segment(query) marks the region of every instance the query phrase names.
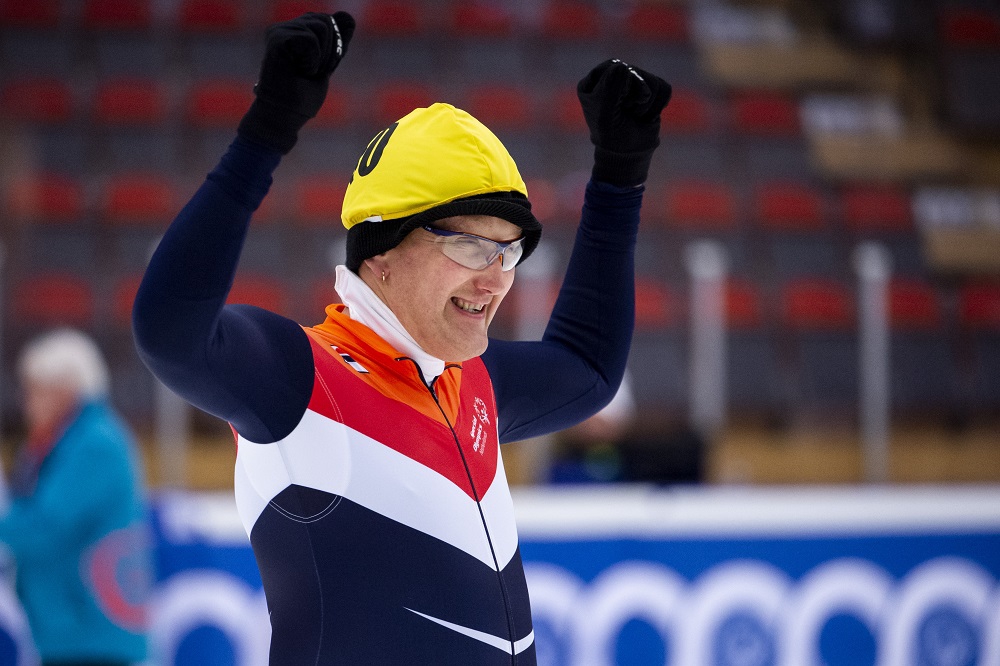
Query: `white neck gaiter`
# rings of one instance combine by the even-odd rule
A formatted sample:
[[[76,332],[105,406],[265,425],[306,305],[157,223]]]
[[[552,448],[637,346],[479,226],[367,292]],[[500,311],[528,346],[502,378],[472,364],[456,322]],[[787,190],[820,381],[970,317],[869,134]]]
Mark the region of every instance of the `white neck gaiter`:
[[[337,265],[335,288],[348,309],[351,319],[367,326],[395,349],[416,362],[420,369],[425,381],[429,384],[442,373],[445,365],[444,361],[427,354],[405,329],[396,316],[360,277],[343,265]]]

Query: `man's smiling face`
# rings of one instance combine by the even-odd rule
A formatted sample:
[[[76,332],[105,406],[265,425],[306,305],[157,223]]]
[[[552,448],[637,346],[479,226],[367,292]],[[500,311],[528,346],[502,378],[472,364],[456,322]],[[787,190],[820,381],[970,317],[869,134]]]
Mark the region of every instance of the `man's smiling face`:
[[[482,270],[469,269],[444,255],[439,237],[419,227],[409,234],[399,245],[385,253],[366,260],[359,271],[365,281],[394,313],[406,330],[426,353],[442,360],[460,362],[481,355],[488,345],[487,330],[500,304],[512,285],[515,269],[503,271],[500,258]],[[521,228],[507,221],[493,216],[467,215],[436,220],[433,227],[472,234],[500,242],[513,241],[521,236]]]

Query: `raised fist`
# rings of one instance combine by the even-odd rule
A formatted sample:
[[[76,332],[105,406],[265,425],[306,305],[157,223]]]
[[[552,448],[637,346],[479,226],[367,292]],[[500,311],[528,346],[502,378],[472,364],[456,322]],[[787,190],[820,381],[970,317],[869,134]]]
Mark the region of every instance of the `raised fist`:
[[[258,81],[254,89],[256,100],[241,122],[239,134],[286,154],[295,145],[298,132],[304,124],[318,113],[326,97],[330,76],[343,58],[355,29],[355,22],[352,16],[344,11],[331,15],[311,12],[268,28],[265,52]]]
[[[653,152],[659,144],[660,114],[670,100],[672,87],[661,78],[616,59],[611,59],[600,64],[579,82],[577,91],[595,148],[594,179],[622,186],[639,185],[645,181]]]

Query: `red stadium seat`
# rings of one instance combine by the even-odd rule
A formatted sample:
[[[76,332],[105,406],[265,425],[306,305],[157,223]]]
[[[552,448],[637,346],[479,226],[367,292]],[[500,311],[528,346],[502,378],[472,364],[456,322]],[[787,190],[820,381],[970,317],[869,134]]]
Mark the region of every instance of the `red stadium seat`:
[[[432,90],[423,84],[406,81],[388,83],[375,93],[375,120],[379,126],[386,126],[398,120],[418,107],[425,107],[437,101]]]
[[[81,23],[84,28],[92,30],[125,31],[147,30],[151,28],[153,23],[153,14],[150,0],[86,0],[82,9]]]
[[[760,185],[754,195],[754,210],[757,220],[763,227],[777,231],[814,231],[822,229],[825,225],[824,203],[821,194],[812,188],[802,183],[786,181],[776,181]]]
[[[667,285],[661,282],[647,277],[637,276],[635,282],[635,325],[637,330],[656,330],[674,327],[679,323],[681,316],[681,307],[678,298]]]
[[[598,9],[590,4],[575,0],[551,0],[545,8],[542,15],[541,29],[542,35],[550,39],[565,40],[583,40],[599,38],[602,32],[603,20]]]
[[[158,81],[153,80],[128,78],[105,81],[99,84],[95,94],[93,113],[95,121],[106,124],[129,125],[155,125],[165,120],[167,113],[165,92]]]
[[[965,328],[975,330],[981,330],[1000,331],[1000,283],[992,282],[972,282],[961,287],[959,294],[959,303],[958,312],[960,324]]]
[[[527,92],[517,86],[497,84],[477,87],[469,92],[467,100],[467,111],[490,128],[526,130],[533,125],[533,103]]]
[[[551,121],[557,130],[576,133],[584,133],[589,131],[587,124],[580,105],[575,86],[558,89],[548,107],[552,110]]]
[[[756,285],[746,280],[737,278],[731,278],[726,282],[725,300],[726,325],[731,330],[751,330],[760,328],[764,321],[760,292]]]
[[[722,183],[706,181],[683,181],[669,184],[666,195],[666,218],[669,223],[680,227],[706,229],[732,229],[736,224],[736,199],[731,189]]]
[[[245,6],[235,0],[182,0],[178,12],[177,26],[183,31],[193,33],[236,33],[242,28]]]
[[[117,280],[113,286],[112,293],[110,318],[116,327],[123,330],[130,328],[131,324],[131,315],[134,301],[142,278],[142,274],[135,274],[123,277]]]
[[[94,314],[94,296],[90,285],[81,277],[67,273],[53,272],[35,275],[15,282],[13,286],[12,302],[15,321],[19,324],[40,325],[44,326],[65,325],[87,326],[92,322]]]
[[[980,408],[985,406],[993,412],[1000,403],[1000,310],[1000,282],[995,279],[988,281],[973,281],[962,285],[959,290],[958,319],[963,332],[962,341],[968,364],[968,377],[969,393],[965,396],[968,403]]]
[[[841,193],[844,219],[847,227],[857,232],[872,231],[889,231],[908,232],[912,230],[912,214],[910,198],[903,189],[891,186],[856,185],[847,187]]]
[[[0,0],[0,26],[18,28],[45,29],[54,28],[58,26],[60,18],[60,5],[59,0]]]
[[[253,101],[252,87],[244,81],[236,80],[204,80],[195,82],[188,92],[185,111],[186,120],[193,126],[203,128],[235,128]]]
[[[589,173],[585,171],[579,171],[565,175],[554,183],[557,208],[557,220],[568,225],[570,230],[575,230],[579,222],[580,214],[580,207],[585,197],[586,188],[589,181]]]
[[[277,0],[268,6],[263,16],[264,21],[266,25],[291,20],[307,12],[331,13],[335,11],[328,0]]]
[[[104,221],[114,224],[165,224],[175,216],[178,211],[176,204],[177,198],[173,183],[164,176],[157,174],[127,174],[111,179],[107,184],[100,206],[101,217]]]
[[[1000,48],[1000,15],[995,11],[965,7],[946,7],[941,9],[940,20],[940,32],[942,40],[946,46],[961,48],[982,48],[995,49]]]
[[[696,134],[708,132],[712,127],[712,116],[711,103],[703,96],[694,90],[679,88],[674,88],[669,105],[664,110],[662,116],[662,129],[664,133],[689,134]]]
[[[783,408],[784,389],[787,381],[783,375],[777,340],[770,326],[770,309],[766,307],[761,286],[744,277],[731,277],[725,284],[725,308],[727,345],[726,362],[727,391],[733,412],[760,415],[771,414]]]
[[[548,180],[540,178],[530,178],[525,181],[532,207],[532,212],[538,220],[544,223],[551,221],[555,222],[560,207],[559,194],[555,185]]]
[[[939,298],[932,286],[920,280],[898,278],[891,282],[889,292],[889,310],[890,324],[894,329],[905,330],[933,330],[939,328],[943,320]]]
[[[308,127],[330,128],[346,126],[351,119],[351,91],[345,87],[332,84],[321,108],[316,117],[310,121]]]
[[[306,226],[317,226],[338,225],[340,222],[344,197],[348,180],[346,176],[312,176],[301,180],[294,185],[291,199],[294,203],[294,216],[298,222]]]
[[[949,322],[945,323],[941,299],[937,290],[923,278],[894,278],[888,287],[888,311],[891,334],[889,342],[890,360],[890,392],[894,410],[910,414],[933,414],[956,407],[962,392],[958,387],[967,382],[959,377],[967,372],[966,357],[959,363],[956,354],[958,350]],[[963,340],[963,356],[970,351]]]
[[[15,180],[8,189],[6,200],[7,209],[13,218],[45,222],[68,223],[77,222],[83,217],[85,208],[83,187],[79,182],[66,175],[47,173],[23,177]]]
[[[458,0],[451,4],[449,27],[452,33],[457,36],[486,38],[491,37],[509,37],[513,34],[514,26],[514,19],[510,12],[495,4],[479,0],[466,1]]]
[[[227,303],[236,304],[248,304],[281,314],[288,314],[288,295],[284,285],[274,278],[263,274],[238,274],[227,299]]]
[[[782,93],[770,91],[743,91],[733,94],[729,103],[731,125],[734,131],[742,134],[770,136],[793,136],[801,133],[798,105],[794,99]]]
[[[0,109],[5,117],[24,122],[46,124],[61,124],[70,120],[74,111],[73,95],[65,81],[53,78],[27,78],[13,81],[5,85],[0,95]]]
[[[782,360],[781,381],[788,383],[782,391],[792,403],[788,406],[797,412],[822,414],[844,412],[856,405],[858,390],[858,345],[855,322],[856,317],[853,293],[847,284],[835,280],[811,277],[786,282],[781,290],[779,322],[784,326],[776,338]]]
[[[279,179],[272,186],[253,215],[253,226],[269,225],[286,221],[293,215],[288,203],[291,188],[286,179]]]
[[[783,323],[791,329],[803,331],[846,331],[853,326],[855,319],[854,299],[847,287],[836,281],[818,278],[802,278],[790,282],[782,288],[781,311]]]
[[[302,304],[303,310],[302,315],[304,322],[321,322],[325,317],[324,313],[327,305],[343,302],[334,287],[335,282],[333,276],[325,276],[315,280],[310,287]]]
[[[681,7],[662,3],[640,2],[631,9],[625,18],[624,30],[626,37],[647,41],[684,43],[688,38],[688,19],[687,12]]]
[[[359,19],[359,23],[372,33],[383,37],[396,36],[412,36],[420,34],[423,29],[422,17],[425,11],[417,3],[400,0],[369,0],[364,6]]]

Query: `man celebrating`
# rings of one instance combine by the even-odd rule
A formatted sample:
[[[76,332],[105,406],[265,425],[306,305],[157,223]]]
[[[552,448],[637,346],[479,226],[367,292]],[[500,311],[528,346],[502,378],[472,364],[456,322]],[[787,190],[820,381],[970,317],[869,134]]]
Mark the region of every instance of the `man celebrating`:
[[[633,323],[633,254],[644,182],[658,138],[660,112],[670,98],[670,86],[659,78],[612,59],[596,67],[578,86],[595,147],[595,163],[568,272],[544,338],[533,343],[487,340],[488,326],[514,279],[515,266],[532,253],[542,234],[516,166],[499,140],[472,116],[445,103],[415,110],[374,137],[358,162],[344,199],[342,220],[347,229],[347,265],[338,267],[336,289],[345,303],[328,306],[324,323],[309,328],[249,305],[225,305],[251,215],[268,191],[273,170],[323,103],[330,75],[344,55],[354,29],[354,20],[343,11],[332,16],[312,13],[270,28],[255,99],[224,158],[170,227],[152,259],[134,306],[134,332],[142,358],[163,381],[194,404],[230,422],[237,434],[236,499],[263,578],[272,626],[272,664],[535,664],[533,632],[511,501],[498,445],[568,427],[595,413],[613,397],[625,369]]]

